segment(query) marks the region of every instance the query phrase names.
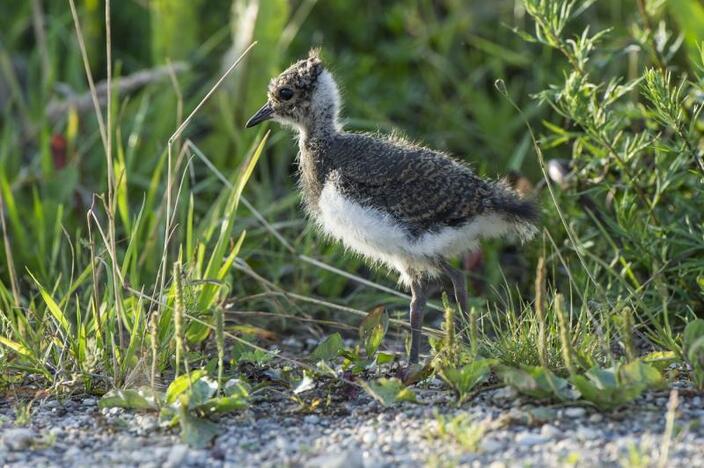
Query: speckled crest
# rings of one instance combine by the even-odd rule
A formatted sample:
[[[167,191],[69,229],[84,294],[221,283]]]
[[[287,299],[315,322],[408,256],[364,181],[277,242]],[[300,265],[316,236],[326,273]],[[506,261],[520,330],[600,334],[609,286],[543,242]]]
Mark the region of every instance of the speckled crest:
[[[268,89],[268,99],[278,117],[288,118],[297,123],[306,116],[310,109],[311,99],[317,81],[324,68],[318,51],[315,49],[310,51],[308,58],[300,60],[292,65],[277,77],[271,80]],[[284,88],[290,88],[294,93],[293,97],[287,100],[281,99],[278,93]]]

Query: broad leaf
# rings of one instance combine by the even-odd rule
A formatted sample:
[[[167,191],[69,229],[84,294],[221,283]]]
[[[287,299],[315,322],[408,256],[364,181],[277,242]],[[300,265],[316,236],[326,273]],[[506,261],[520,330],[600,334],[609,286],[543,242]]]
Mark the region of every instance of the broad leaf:
[[[178,410],[179,422],[181,429],[181,438],[183,442],[194,448],[203,448],[209,445],[219,432],[218,426],[214,423],[206,419],[200,418],[193,415],[182,406]]]
[[[207,371],[198,369],[190,372],[190,375],[184,374],[176,378],[169,386],[166,392],[166,404],[173,404],[179,396],[188,390],[189,387],[196,381],[207,374]]]
[[[387,407],[399,402],[405,401],[412,402],[417,402],[415,394],[408,388],[397,378],[381,378],[374,382],[362,382],[361,384],[367,393],[384,406]]]
[[[98,404],[100,408],[105,408],[118,407],[127,409],[144,410],[144,409],[155,410],[158,408],[158,402],[160,398],[158,393],[153,392],[151,388],[145,387],[135,389],[127,389],[123,390],[117,389],[108,392],[101,398]]]
[[[692,321],[691,321],[686,325],[683,336],[683,348],[686,355],[693,345],[699,338],[704,337],[704,319],[697,319]]]
[[[362,321],[359,328],[359,335],[368,357],[372,357],[376,352],[378,348],[381,344],[388,328],[389,319],[382,305],[373,309]]]
[[[541,367],[536,367],[514,368],[503,366],[496,370],[498,374],[506,384],[512,387],[520,393],[538,399],[545,399],[556,398],[564,401],[573,399],[573,396],[569,390],[567,381],[554,375],[551,370]]]
[[[322,340],[311,354],[311,359],[315,361],[324,361],[331,360],[338,357],[340,352],[344,347],[343,339],[339,333],[335,333]]]
[[[192,383],[191,388],[182,394],[187,398],[188,408],[197,408],[207,402],[215,393],[217,389],[217,383],[211,380],[206,377],[202,377]]]
[[[487,379],[491,371],[491,368],[497,361],[489,359],[478,359],[460,368],[442,368],[439,375],[456,393],[458,404],[461,404],[475,386]]]

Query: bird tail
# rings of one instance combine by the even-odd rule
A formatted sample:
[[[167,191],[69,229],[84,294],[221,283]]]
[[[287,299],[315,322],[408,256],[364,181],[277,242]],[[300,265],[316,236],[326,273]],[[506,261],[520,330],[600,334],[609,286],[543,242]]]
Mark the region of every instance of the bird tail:
[[[491,199],[492,210],[500,214],[505,215],[508,220],[513,226],[516,232],[523,241],[530,240],[538,231],[537,226],[540,220],[540,214],[537,204],[533,200],[526,198],[522,198],[518,193],[503,182],[497,182],[495,189],[494,195]]]

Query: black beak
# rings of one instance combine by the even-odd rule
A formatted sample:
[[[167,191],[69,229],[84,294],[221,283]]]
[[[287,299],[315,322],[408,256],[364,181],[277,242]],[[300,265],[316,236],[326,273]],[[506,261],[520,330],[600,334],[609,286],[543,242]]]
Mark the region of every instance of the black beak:
[[[245,127],[248,128],[252,127],[262,122],[272,118],[274,111],[270,104],[268,102],[258,110],[246,123]]]

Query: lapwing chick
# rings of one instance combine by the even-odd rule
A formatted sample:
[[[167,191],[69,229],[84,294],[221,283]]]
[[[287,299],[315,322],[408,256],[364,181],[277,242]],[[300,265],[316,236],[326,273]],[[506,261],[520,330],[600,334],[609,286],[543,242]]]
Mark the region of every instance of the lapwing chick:
[[[317,51],[312,51],[307,58],[296,62],[268,84],[268,101],[245,123],[248,128],[270,119],[294,128],[298,133],[300,186],[306,211],[323,232],[373,263],[383,265],[400,273],[400,284],[409,288],[412,296],[410,308],[411,341],[409,363],[417,364],[419,357],[423,316],[431,280],[443,274],[452,282],[456,301],[463,312],[467,312],[467,294],[464,274],[450,265],[450,260],[477,248],[481,239],[515,235],[526,241],[535,234],[538,210],[532,202],[522,198],[506,184],[481,178],[466,165],[441,152],[413,144],[397,137],[344,131],[340,118],[341,98],[335,81],[322,62]]]

